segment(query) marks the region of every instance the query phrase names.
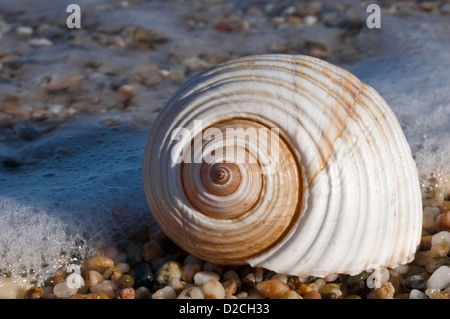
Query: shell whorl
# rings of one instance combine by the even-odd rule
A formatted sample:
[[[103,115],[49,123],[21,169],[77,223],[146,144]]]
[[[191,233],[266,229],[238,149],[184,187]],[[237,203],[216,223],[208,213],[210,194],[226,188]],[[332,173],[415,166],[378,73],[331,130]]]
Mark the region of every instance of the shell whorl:
[[[394,114],[377,92],[346,71],[321,60],[304,56],[278,55],[261,55],[232,60],[208,69],[195,77],[176,92],[161,111],[152,128],[144,155],[143,172],[144,188],[152,214],[164,232],[184,249],[199,257],[216,263],[235,264],[249,263],[287,274],[325,276],[331,273],[357,273],[380,265],[393,266],[411,261],[421,234],[421,197],[416,168],[408,145]],[[227,129],[237,134],[228,140]],[[230,149],[236,150],[231,158],[226,157]]]

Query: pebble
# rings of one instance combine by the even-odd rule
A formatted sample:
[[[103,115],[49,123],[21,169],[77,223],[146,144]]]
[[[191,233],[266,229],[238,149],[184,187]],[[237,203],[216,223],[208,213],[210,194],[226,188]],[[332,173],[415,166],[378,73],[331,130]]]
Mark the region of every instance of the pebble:
[[[281,281],[278,279],[270,279],[256,284],[256,288],[260,294],[266,298],[270,298],[274,299],[276,298],[280,298],[286,293],[290,290],[289,286],[285,283]]]
[[[162,249],[160,245],[160,243],[155,240],[150,240],[150,241],[144,244],[142,248],[142,257],[144,261],[149,263],[155,259],[163,256],[164,255],[164,251]]]
[[[245,21],[237,17],[229,17],[221,19],[214,24],[214,28],[220,31],[229,32],[243,32],[247,30],[249,26],[249,24]]]
[[[449,297],[439,292],[433,296],[432,299],[449,299]]]
[[[428,210],[424,210],[423,213],[422,229],[428,232],[428,233],[432,233],[436,232],[437,228],[436,218],[435,217],[432,211]]]
[[[233,270],[227,270],[223,275],[223,280],[226,281],[230,279],[232,279],[235,281],[236,285],[236,286],[238,289],[241,285],[241,280],[238,274]]]
[[[379,299],[388,299],[393,298],[395,290],[391,282],[386,282],[379,288],[377,288],[374,290],[376,298]]]
[[[217,273],[204,271],[199,271],[201,272],[197,272],[194,276],[194,283],[197,285],[201,286],[207,282],[208,281],[213,279],[215,280],[219,280],[220,278],[220,277]]]
[[[154,292],[152,296],[152,299],[158,299],[156,298],[163,299],[175,299],[177,298],[177,294],[175,290],[170,286],[166,286],[164,287],[159,289]]]
[[[130,288],[126,288],[118,290],[115,293],[115,299],[135,299],[135,291],[133,288],[129,287]]]
[[[34,32],[33,28],[32,28],[28,26],[18,26],[16,29],[16,33],[20,36],[24,38],[28,38],[32,36]]]
[[[190,255],[186,256],[183,262],[183,265],[192,264],[197,264],[201,266],[201,267],[203,266],[205,262],[199,258],[193,255],[189,254]]]
[[[129,274],[133,276],[135,282],[135,286],[139,287],[142,286],[149,288],[152,284],[154,276],[150,266],[148,263],[140,263],[131,269]]]
[[[430,277],[427,282],[427,287],[433,289],[443,289],[449,285],[450,283],[450,267],[445,265],[440,267],[430,276]]]
[[[180,278],[181,278],[182,272],[182,265],[179,263],[175,261],[168,261],[159,268],[156,274],[155,278],[155,282],[160,285],[164,286],[168,284],[171,279],[175,277]]]
[[[85,285],[89,287],[94,286],[100,283],[105,279],[102,274],[94,270],[90,270],[86,276],[85,281]]]
[[[427,299],[427,295],[423,292],[417,289],[413,289],[410,291],[409,298],[410,299]]]
[[[224,266],[209,262],[205,262],[203,266],[203,271],[211,272],[215,272],[216,273],[220,276],[224,275],[223,274]]]
[[[74,294],[78,291],[78,288],[74,288],[68,287],[65,281],[64,281],[55,285],[53,289],[53,293],[59,298],[66,298]]]
[[[441,214],[436,218],[436,222],[439,230],[446,231],[450,231],[450,211],[448,211]]]
[[[442,257],[447,255],[450,249],[450,232],[445,231],[441,231],[433,235],[431,241],[431,251],[435,254]]]
[[[91,287],[90,290],[91,292],[98,293],[102,292],[106,294],[109,298],[113,299],[115,296],[115,291],[118,287],[117,283],[113,281],[109,280],[104,280],[103,282]]]
[[[427,287],[427,281],[423,275],[414,275],[407,278],[405,283],[407,288],[410,289],[425,290]]]
[[[281,297],[283,299],[303,299],[298,293],[292,290],[290,290]]]
[[[135,282],[134,278],[131,275],[125,274],[121,276],[117,281],[118,288],[121,289],[133,287],[133,286]]]
[[[99,292],[95,292],[84,294],[74,294],[69,297],[69,299],[111,299],[110,295],[107,294],[101,291]]]
[[[174,289],[177,294],[181,292],[183,290],[184,286],[183,282],[181,282],[179,278],[175,277],[174,277],[169,281],[168,285]]]
[[[109,268],[104,271],[103,275],[104,279],[109,279],[116,280],[120,278],[123,274],[123,272],[121,268],[117,266],[111,268]]]
[[[321,290],[321,294],[326,294],[331,293],[335,294],[335,298],[332,299],[340,298],[342,296],[342,292],[340,289],[340,285],[335,283],[328,283],[324,285]]]
[[[48,46],[53,45],[53,42],[50,40],[46,38],[34,38],[30,40],[29,43],[34,46]]]
[[[237,291],[237,287],[236,280],[232,279],[229,279],[223,282],[222,281],[222,285],[225,291],[225,296],[226,296],[235,295],[233,294]]]
[[[144,286],[142,286],[135,289],[135,299],[149,299],[150,295],[150,290],[146,287]]]
[[[199,287],[191,287],[186,289],[185,289],[181,292],[177,298],[178,299],[204,299],[204,294],[201,288]]]
[[[199,272],[201,270],[201,266],[200,264],[188,263],[189,264],[185,264],[182,269],[182,273],[181,278],[187,283],[193,283],[195,274]]]
[[[304,295],[303,294],[303,299],[322,299],[322,298],[321,294],[318,291],[312,290],[308,292]]]
[[[27,290],[24,295],[24,299],[42,299],[44,295],[44,292],[42,288],[41,287],[33,286]]]
[[[81,268],[88,269],[96,270],[102,273],[105,269],[114,267],[114,260],[106,256],[92,256],[83,260],[82,265],[81,263]]]
[[[288,276],[283,274],[276,274],[272,276],[271,279],[277,279],[284,283],[287,283],[288,279]]]
[[[218,280],[212,279],[204,283],[201,287],[205,297],[205,299],[223,299],[225,296],[225,290],[223,286]]]
[[[440,292],[440,289],[434,288],[428,288],[425,290],[425,294],[429,297],[428,298],[432,299],[434,296]]]

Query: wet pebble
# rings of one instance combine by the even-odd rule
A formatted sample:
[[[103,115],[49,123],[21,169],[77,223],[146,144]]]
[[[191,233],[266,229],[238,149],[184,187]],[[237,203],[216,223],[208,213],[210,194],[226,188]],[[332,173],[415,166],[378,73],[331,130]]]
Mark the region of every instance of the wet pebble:
[[[95,292],[84,294],[74,294],[69,297],[69,299],[111,299],[110,295],[107,294],[101,291],[99,292]]]
[[[185,289],[181,292],[177,298],[178,299],[204,299],[204,294],[201,288],[199,287],[191,287],[186,289]]]
[[[147,263],[140,263],[133,267],[130,271],[130,275],[132,275],[134,279],[135,283],[135,286],[139,287],[144,286],[148,288],[151,287],[154,277],[152,270],[149,264]]]
[[[449,285],[450,283],[450,267],[445,265],[440,267],[430,276],[430,277],[427,282],[427,287],[430,288],[439,289],[443,289]]]
[[[107,295],[111,299],[115,297],[115,291],[118,287],[117,283],[114,281],[108,280],[104,280],[104,281],[90,288],[90,291],[94,293],[103,293]]]
[[[270,279],[256,284],[256,288],[260,294],[266,298],[280,298],[286,293],[290,290],[289,286],[285,283],[281,281],[278,279]]]
[[[410,289],[425,290],[427,287],[427,281],[423,275],[414,275],[407,278],[405,283],[407,288]]]
[[[72,287],[68,287],[67,283],[64,281],[55,285],[53,289],[53,293],[54,293],[56,297],[61,298],[66,298],[74,294],[78,291],[78,288]]]
[[[201,272],[197,272],[194,276],[194,283],[197,285],[201,286],[207,282],[208,281],[213,279],[218,281],[220,278],[220,277],[217,273],[204,271],[199,271]]]
[[[225,290],[221,283],[218,280],[212,279],[202,285],[202,290],[206,299],[223,299],[225,296]]]
[[[33,286],[27,290],[24,295],[24,299],[42,299],[44,295],[44,291],[43,291],[42,287]]]
[[[185,264],[182,269],[182,273],[181,277],[185,282],[189,283],[193,283],[195,274],[199,272],[201,269],[201,265],[199,264],[187,263],[189,264]]]
[[[135,289],[135,299],[148,299],[150,296],[150,290],[146,287],[142,286]]]
[[[450,257],[448,256],[443,256],[445,257],[440,257],[432,258],[429,263],[425,266],[426,271],[430,274],[434,273],[439,267],[444,266],[450,266]]]
[[[322,298],[321,294],[318,291],[312,290],[303,295],[303,299],[322,299]]]
[[[181,278],[182,272],[182,265],[179,263],[175,261],[168,261],[159,268],[156,274],[155,279],[156,284],[162,285],[164,286],[168,284],[171,279],[175,277],[177,278]]]
[[[94,286],[100,283],[105,279],[102,274],[94,270],[90,270],[92,271],[89,271],[85,278],[85,285],[88,287]]]
[[[81,267],[85,269],[91,269],[96,270],[102,273],[105,269],[114,267],[114,262],[111,258],[104,256],[92,256],[83,260]]]
[[[125,288],[118,290],[115,291],[115,298],[118,299],[135,299],[135,291],[133,288],[129,287],[127,288]]]
[[[376,298],[379,299],[388,299],[393,298],[395,291],[394,287],[393,287],[392,283],[388,282],[385,282],[381,287],[374,290]]]
[[[164,255],[164,251],[162,249],[160,245],[160,243],[155,240],[151,240],[143,245],[142,250],[142,257],[144,261],[149,263],[155,259]]]
[[[177,294],[175,290],[170,286],[166,286],[164,287],[159,289],[154,292],[152,296],[152,299],[175,299],[177,298]]]
[[[117,281],[118,288],[121,289],[133,287],[133,286],[135,282],[134,278],[131,275],[125,274],[121,276]]]
[[[417,289],[413,289],[410,291],[409,298],[410,299],[427,299],[427,297],[425,293]]]

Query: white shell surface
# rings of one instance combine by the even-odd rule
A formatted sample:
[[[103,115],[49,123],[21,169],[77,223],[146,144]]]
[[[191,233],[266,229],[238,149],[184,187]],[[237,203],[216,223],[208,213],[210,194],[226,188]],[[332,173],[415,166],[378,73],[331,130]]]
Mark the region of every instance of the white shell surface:
[[[230,248],[225,246],[223,237],[235,236],[236,245],[249,245],[250,255],[245,257],[245,262],[284,274],[323,276],[335,273],[355,274],[382,266],[394,267],[412,260],[421,236],[422,206],[419,182],[414,161],[400,126],[393,112],[377,92],[346,71],[321,60],[305,56],[281,55],[262,55],[238,59],[224,63],[203,72],[187,83],[175,93],[158,116],[148,140],[143,163],[144,187],[151,212],[164,232],[186,250],[205,259],[202,249],[213,251],[220,256],[230,253]],[[193,207],[187,199],[181,179],[181,165],[173,161],[172,154],[180,153],[183,145],[192,143],[192,139],[172,140],[172,132],[178,128],[186,128],[194,136],[199,133],[193,121],[202,121],[204,127],[231,118],[246,119],[279,129],[280,134],[292,150],[299,168],[299,204],[285,232],[262,250],[257,252],[258,241],[264,234],[259,225],[284,218],[283,210],[278,211],[276,190],[280,188],[278,175],[265,174],[260,197],[262,202],[254,209],[237,218],[219,219],[203,214]],[[240,243],[239,238],[246,228],[252,234],[251,241],[247,238]],[[198,238],[206,238],[207,244],[198,242]],[[235,226],[239,226],[239,231],[232,233]],[[181,232],[185,239],[179,240]]]

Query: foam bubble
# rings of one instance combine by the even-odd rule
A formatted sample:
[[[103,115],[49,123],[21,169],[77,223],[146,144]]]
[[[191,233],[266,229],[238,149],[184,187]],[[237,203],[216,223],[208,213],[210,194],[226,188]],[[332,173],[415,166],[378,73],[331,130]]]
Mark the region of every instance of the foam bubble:
[[[111,121],[111,117],[104,116],[61,125],[58,129],[33,141],[13,142],[5,145],[15,154],[20,165],[13,167],[7,165],[0,166],[0,213],[2,220],[0,227],[0,268],[24,275],[32,269],[32,277],[41,278],[46,275],[49,269],[53,270],[61,264],[90,253],[93,241],[102,240],[109,242],[123,238],[127,232],[138,229],[143,223],[152,224],[151,216],[143,193],[141,171],[143,153],[148,133],[148,127],[142,128],[132,125],[129,121],[117,120]]]

